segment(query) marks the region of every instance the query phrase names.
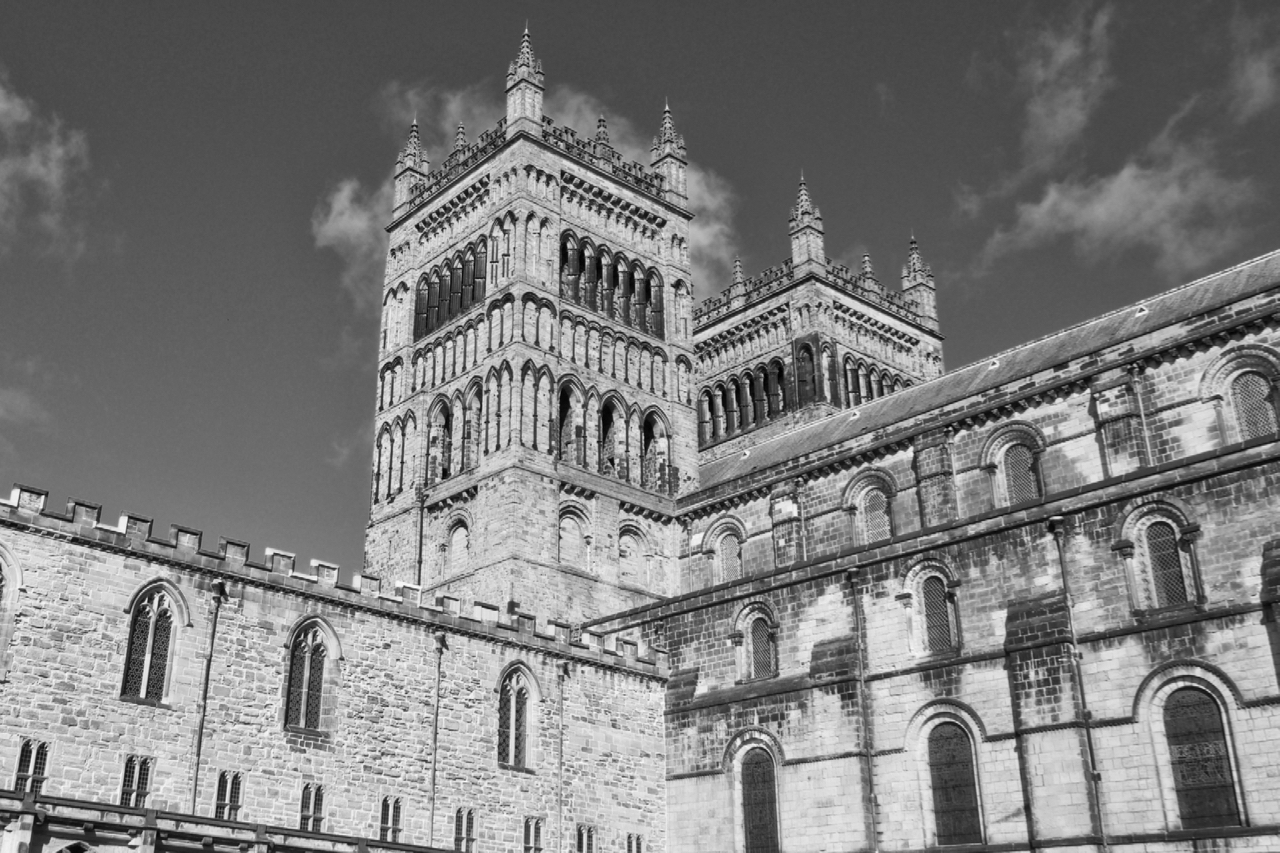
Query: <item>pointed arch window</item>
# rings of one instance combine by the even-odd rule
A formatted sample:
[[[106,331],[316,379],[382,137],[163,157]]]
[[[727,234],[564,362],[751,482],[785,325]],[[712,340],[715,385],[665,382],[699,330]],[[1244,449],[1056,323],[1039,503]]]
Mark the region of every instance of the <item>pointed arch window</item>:
[[[937,725],[930,731],[928,739],[928,755],[937,845],[982,843],[983,839],[971,740],[967,732],[957,723],[945,722]]]
[[[498,760],[500,765],[520,769],[526,768],[528,732],[528,710],[530,694],[528,682],[522,670],[515,669],[504,678],[499,693],[498,724]]]
[[[17,773],[15,779],[14,790],[19,793],[41,794],[46,780],[49,747],[47,743],[31,739],[24,739],[20,749]]]
[[[543,827],[543,818],[527,817],[524,822],[524,834],[523,853],[543,853],[542,831]]]
[[[1247,370],[1236,375],[1231,381],[1230,393],[1240,438],[1244,440],[1274,435],[1277,431],[1277,419],[1272,382],[1259,371]]]
[[[322,785],[308,783],[303,785],[300,808],[299,828],[303,831],[320,832],[322,827],[324,806],[324,790]]]
[[[215,819],[237,820],[242,798],[242,776],[240,772],[221,771],[218,777],[215,804]]]
[[[742,780],[742,810],[745,841],[745,853],[779,853],[778,833],[776,777],[774,759],[765,749],[757,747],[748,751],[741,764]]]
[[[172,603],[164,592],[155,590],[136,604],[133,611],[122,691],[122,696],[159,704],[166,696],[168,670],[170,662],[174,619]]]
[[[1215,699],[1203,690],[1184,686],[1170,694],[1164,705],[1164,722],[1182,829],[1197,829],[1239,825],[1241,821],[1221,711]]]
[[[454,835],[454,850],[460,853],[475,853],[475,813],[473,808],[460,808],[455,812]]]
[[[383,841],[399,842],[401,832],[402,810],[401,798],[388,796],[383,798],[381,808],[380,818],[379,839]]]
[[[299,631],[291,646],[286,716],[286,725],[315,730],[320,728],[325,664],[327,653],[322,633],[318,627],[313,626]]]
[[[154,758],[134,755],[129,755],[126,759],[122,783],[120,802],[121,806],[140,809],[145,807],[146,800],[149,795],[154,767]]]
[[[577,830],[576,853],[596,853],[596,829],[593,825],[579,824]]]

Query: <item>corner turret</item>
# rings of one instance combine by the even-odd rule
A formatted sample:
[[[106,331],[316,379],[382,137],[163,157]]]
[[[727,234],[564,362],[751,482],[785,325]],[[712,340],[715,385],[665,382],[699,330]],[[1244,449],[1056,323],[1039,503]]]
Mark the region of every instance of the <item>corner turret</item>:
[[[665,105],[660,131],[653,141],[651,162],[652,168],[664,177],[664,198],[681,207],[687,206],[687,185],[686,181],[687,151],[683,137],[676,133],[669,105]]]
[[[394,203],[396,211],[412,197],[414,185],[424,182],[424,177],[429,168],[429,163],[423,155],[416,116],[410,129],[406,143],[397,159],[394,180]]]
[[[931,268],[923,261],[917,241],[913,235],[910,241],[907,263],[902,267],[901,288],[907,300],[919,315],[924,325],[934,330],[939,329],[936,304],[936,286]]]
[[[537,137],[541,132],[543,109],[544,79],[541,62],[534,57],[529,33],[526,26],[518,56],[509,66],[506,88],[507,103],[506,114],[506,136],[509,138],[522,131]]]
[[[796,204],[792,209],[789,222],[792,262],[797,277],[810,272],[820,274],[825,271],[826,263],[823,222],[819,209],[812,202],[802,173],[799,186]]]

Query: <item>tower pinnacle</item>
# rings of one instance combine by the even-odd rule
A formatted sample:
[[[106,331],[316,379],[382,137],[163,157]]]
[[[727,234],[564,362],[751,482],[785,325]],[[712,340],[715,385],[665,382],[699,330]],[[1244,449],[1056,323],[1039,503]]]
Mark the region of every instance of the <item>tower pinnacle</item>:
[[[800,179],[795,205],[792,209],[789,224],[792,252],[792,261],[798,275],[810,271],[819,272],[825,269],[826,260],[823,223],[820,211],[813,203],[808,190],[806,181],[802,172]]]
[[[466,147],[467,143],[465,130],[465,126],[461,123],[459,123],[455,135],[453,150],[458,151]]]
[[[733,284],[739,284],[743,283],[745,279],[743,271],[742,262],[740,256],[735,256],[733,264],[733,276],[732,280]]]
[[[521,131],[534,135],[540,133],[542,120],[542,109],[544,86],[544,77],[541,63],[533,53],[527,22],[519,50],[515,60],[510,63],[507,77],[506,92],[507,97],[506,132],[508,138]]]
[[[663,175],[665,183],[664,194],[671,201],[682,206],[687,202],[686,170],[687,166],[687,151],[683,137],[676,132],[669,104],[664,101],[664,108],[659,133],[654,137],[651,153],[651,164],[656,171]]]

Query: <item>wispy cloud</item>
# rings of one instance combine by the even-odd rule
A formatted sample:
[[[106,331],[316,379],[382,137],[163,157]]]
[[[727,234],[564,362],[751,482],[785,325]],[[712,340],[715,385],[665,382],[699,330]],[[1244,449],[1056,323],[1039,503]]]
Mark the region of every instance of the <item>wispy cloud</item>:
[[[57,116],[41,112],[33,102],[21,96],[13,89],[7,76],[0,69],[0,254],[7,253],[28,233],[42,237],[42,247],[64,259],[75,259],[84,249],[83,227],[72,214],[88,168],[88,142],[82,132],[65,128]]]
[[[1018,77],[1020,86],[1026,94],[1026,120],[1022,135],[1023,168],[1033,173],[1041,173],[1055,166],[1080,139],[1108,89],[1113,85],[1109,58],[1111,43],[1109,30],[1113,14],[1108,6],[1092,14],[1081,4],[1065,20],[1031,33],[1021,52]]]
[[[348,178],[339,182],[313,212],[311,225],[316,247],[333,249],[343,260],[340,284],[354,302],[357,311],[364,314],[376,314],[380,304],[381,285],[387,247],[387,236],[384,229],[392,214],[393,193],[390,179],[374,189],[366,189],[357,178]]]
[[[329,452],[324,459],[325,464],[336,469],[344,468],[353,458],[367,460],[371,458],[373,445],[372,433],[366,425],[362,425],[348,434],[331,439]]]
[[[984,189],[961,185],[955,194],[956,208],[963,217],[978,216],[990,200],[1008,197],[1033,180],[1053,173],[1080,145],[1083,136],[1108,90],[1114,85],[1110,61],[1113,12],[1109,6],[1094,11],[1088,4],[1076,3],[1062,17],[1016,33],[1019,45],[1013,85],[1023,105],[1020,138],[1020,165]]]
[[[1231,61],[1228,91],[1231,116],[1238,123],[1246,122],[1280,102],[1280,16],[1250,15],[1238,10],[1231,22]]]
[[[1177,139],[1170,128],[1113,174],[1048,183],[1039,201],[1018,204],[1013,226],[999,229],[986,243],[979,265],[984,268],[999,257],[1061,239],[1069,239],[1080,256],[1093,262],[1141,247],[1154,253],[1157,267],[1172,279],[1212,263],[1238,245],[1246,234],[1245,215],[1259,198],[1259,190],[1250,179],[1229,177],[1219,166],[1214,148],[1208,140],[1187,141]]]
[[[376,310],[380,273],[386,250],[386,237],[381,228],[389,220],[392,195],[390,183],[368,191],[355,179],[346,179],[335,186],[313,215],[313,232],[318,246],[336,249],[345,261],[341,284],[364,310]],[[389,83],[379,95],[380,112],[399,134],[417,117],[426,154],[436,164],[451,150],[457,125],[464,124],[469,140],[494,125],[506,111],[500,88],[485,83],[454,91],[425,84],[412,85]],[[737,251],[737,236],[733,221],[738,199],[728,180],[695,162],[689,164],[687,183],[690,209],[695,213],[689,234],[692,277],[702,293],[720,289],[729,284],[733,258]],[[661,116],[654,114],[651,129],[643,132],[627,117],[615,114],[597,97],[568,85],[552,86],[545,99],[544,112],[585,135],[593,135],[599,115],[606,115],[612,145],[628,159],[645,164],[649,163],[651,141]]]
[[[0,422],[16,425],[24,425],[42,423],[49,419],[49,412],[27,391],[19,387],[0,387]]]

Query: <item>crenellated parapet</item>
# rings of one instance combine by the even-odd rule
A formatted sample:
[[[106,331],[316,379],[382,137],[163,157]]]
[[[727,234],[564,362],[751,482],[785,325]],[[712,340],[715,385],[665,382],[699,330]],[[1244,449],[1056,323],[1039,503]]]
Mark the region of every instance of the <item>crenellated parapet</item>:
[[[267,546],[260,560],[252,559],[249,543],[221,537],[216,550],[204,550],[202,530],[171,524],[167,538],[153,535],[153,519],[125,512],[114,525],[102,521],[102,506],[72,498],[63,514],[47,508],[48,492],[16,483],[7,501],[0,498],[0,527],[16,527],[40,535],[63,538],[92,549],[102,549],[180,570],[187,570],[227,582],[259,586],[361,608],[368,613],[391,619],[422,621],[431,629],[526,648],[590,665],[621,670],[644,677],[665,678],[667,669],[666,653],[662,649],[579,628],[567,622],[543,619],[521,611],[515,601],[503,605],[430,594],[418,585],[398,583],[388,588],[381,578],[365,574],[344,575],[337,564],[315,559],[301,564],[296,554]]]

